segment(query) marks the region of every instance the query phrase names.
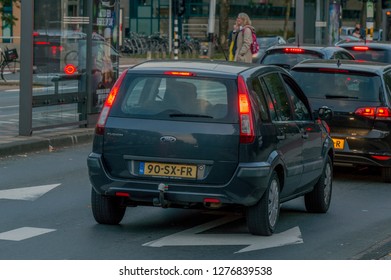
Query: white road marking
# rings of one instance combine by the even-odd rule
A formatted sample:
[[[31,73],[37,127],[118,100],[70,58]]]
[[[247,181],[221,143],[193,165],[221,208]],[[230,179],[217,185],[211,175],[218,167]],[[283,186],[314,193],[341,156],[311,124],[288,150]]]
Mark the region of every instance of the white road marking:
[[[277,233],[271,236],[266,237],[264,236],[257,236],[249,234],[201,234],[202,232],[229,222],[231,222],[240,218],[239,216],[230,215],[183,231],[143,244],[143,246],[157,247],[172,246],[206,246],[221,245],[219,246],[228,245],[249,245],[235,253],[247,252],[257,250],[288,245],[304,243],[303,242],[300,229],[297,226],[281,233]]]
[[[31,227],[22,227],[17,229],[1,233],[0,234],[0,240],[19,241],[34,237],[40,235],[55,231],[57,230],[53,229],[39,228]]]
[[[11,189],[5,190],[1,190],[0,193],[0,199],[24,200],[33,201],[37,199],[45,194],[51,190],[57,187],[62,184],[52,184],[48,185],[45,185],[32,187],[20,188]]]

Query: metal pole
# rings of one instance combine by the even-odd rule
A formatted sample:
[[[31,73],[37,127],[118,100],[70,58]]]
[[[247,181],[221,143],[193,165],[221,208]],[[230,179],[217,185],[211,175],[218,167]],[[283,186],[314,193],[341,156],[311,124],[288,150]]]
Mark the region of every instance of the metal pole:
[[[216,4],[216,0],[211,0],[210,2],[209,13],[208,28],[209,44],[208,48],[209,46],[208,52],[209,58],[212,58],[213,56],[212,52],[213,50],[213,43],[215,27],[215,14]]]
[[[177,60],[178,60],[179,46],[178,29],[178,22],[177,15],[175,15],[174,24],[174,59]]]
[[[20,62],[21,60],[20,78],[19,111],[19,135],[24,136],[31,136],[32,132],[32,112],[33,74],[33,38],[34,16],[34,0],[28,1],[21,1],[21,39],[24,47],[20,49]]]
[[[296,3],[296,30],[295,34],[296,40],[296,44],[302,45],[303,41],[304,33],[304,0],[297,0]]]
[[[172,50],[172,0],[169,0],[169,28],[168,32],[169,38],[169,53],[171,56]]]
[[[174,59],[177,60],[178,60],[179,48],[178,27],[178,4],[179,6],[178,0],[174,0],[173,6],[174,14]]]
[[[88,0],[87,3],[87,16],[89,19],[86,32],[86,80],[87,102],[87,115],[93,113],[93,106],[96,104],[93,104],[93,99],[94,101],[93,95],[94,93],[92,89],[91,77],[92,73],[92,43],[93,17],[93,0]],[[87,116],[88,124],[87,122],[88,127],[90,124],[90,120]],[[93,123],[96,120],[92,120]]]

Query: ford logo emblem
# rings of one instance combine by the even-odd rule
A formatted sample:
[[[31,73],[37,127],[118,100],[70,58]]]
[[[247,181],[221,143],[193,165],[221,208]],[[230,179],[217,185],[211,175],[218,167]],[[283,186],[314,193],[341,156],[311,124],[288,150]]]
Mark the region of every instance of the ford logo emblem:
[[[171,136],[162,136],[160,139],[161,142],[175,142],[177,139],[175,137]]]

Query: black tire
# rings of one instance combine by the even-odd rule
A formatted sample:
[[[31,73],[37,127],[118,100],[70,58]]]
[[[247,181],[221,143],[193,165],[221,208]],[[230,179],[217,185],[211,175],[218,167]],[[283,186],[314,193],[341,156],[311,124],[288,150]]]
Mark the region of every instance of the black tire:
[[[120,223],[124,216],[126,210],[126,206],[122,202],[121,198],[99,195],[92,187],[91,195],[92,211],[94,217],[97,223],[104,224],[115,225]]]
[[[278,176],[274,170],[271,177],[267,188],[261,199],[255,205],[247,207],[246,216],[248,229],[251,234],[256,235],[269,236],[273,234],[275,230],[279,216],[280,208],[279,193],[280,195],[280,184]]]
[[[315,185],[313,190],[305,195],[305,206],[308,212],[317,213],[326,213],[329,208],[331,200],[332,189],[333,171],[333,165],[330,157],[328,156],[323,169],[322,174],[319,179]]]
[[[384,182],[389,183],[391,182],[391,168],[389,167],[383,167],[382,170],[382,178]]]
[[[5,67],[4,71],[8,71],[13,74],[18,73],[16,72],[20,72],[20,61],[18,60],[13,60],[8,62],[6,67]]]

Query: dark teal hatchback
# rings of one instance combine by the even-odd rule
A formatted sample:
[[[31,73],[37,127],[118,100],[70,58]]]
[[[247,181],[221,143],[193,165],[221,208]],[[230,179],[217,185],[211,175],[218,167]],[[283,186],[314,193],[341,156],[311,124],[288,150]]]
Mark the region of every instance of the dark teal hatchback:
[[[331,203],[333,144],[322,121],[314,118],[306,97],[288,72],[279,67],[211,61],[150,61],[135,66],[125,71],[117,81],[105,103],[97,123],[92,153],[88,157],[89,178],[92,184],[92,210],[97,223],[118,224],[122,220],[127,206],[144,206],[218,209],[222,207],[232,206],[245,208],[249,231],[254,234],[271,235],[275,230],[279,214],[280,203],[304,195],[307,209],[312,212],[326,212]],[[322,107],[318,116],[325,117],[330,116],[330,110]]]

